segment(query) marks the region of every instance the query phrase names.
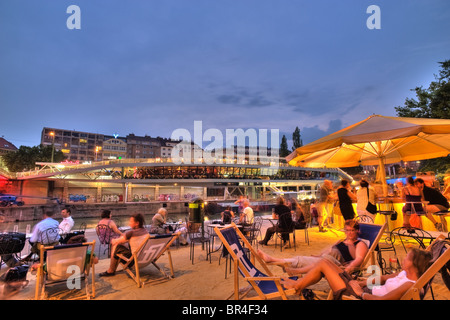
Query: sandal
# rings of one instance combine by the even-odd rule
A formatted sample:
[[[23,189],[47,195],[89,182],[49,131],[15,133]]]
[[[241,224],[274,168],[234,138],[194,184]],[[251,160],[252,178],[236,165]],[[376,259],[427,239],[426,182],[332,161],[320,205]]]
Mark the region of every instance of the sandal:
[[[115,275],[115,272],[111,273],[109,273],[106,271],[99,274],[100,277],[110,277]]]

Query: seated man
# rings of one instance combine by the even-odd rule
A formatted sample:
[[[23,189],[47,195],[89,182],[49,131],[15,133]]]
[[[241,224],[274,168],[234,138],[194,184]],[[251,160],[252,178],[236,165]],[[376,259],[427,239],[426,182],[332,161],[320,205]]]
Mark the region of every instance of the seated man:
[[[34,253],[39,255],[40,249],[40,244],[49,245],[55,245],[59,243],[60,237],[58,230],[59,225],[58,221],[52,218],[55,213],[51,210],[46,210],[43,215],[43,219],[38,223],[33,228],[32,234],[29,240],[31,246],[30,253],[24,260],[27,260],[31,258]]]
[[[74,221],[72,217],[71,216],[71,212],[70,208],[65,208],[61,210],[61,215],[63,218],[62,222],[59,225],[59,227],[61,231],[61,233],[66,234],[70,233],[70,232],[74,225]]]
[[[427,218],[431,220],[435,224],[437,231],[448,231],[447,224],[445,216],[441,216],[441,223],[437,223],[434,219],[432,215],[434,213],[442,211],[448,211],[450,207],[448,200],[437,190],[426,186],[424,180],[420,178],[416,178],[414,182],[416,186],[421,190],[423,194],[424,200],[428,202],[426,208],[427,214]]]
[[[111,244],[113,247],[109,269],[106,271],[99,274],[99,276],[104,277],[114,276],[117,268],[119,264],[119,257],[116,255],[121,254],[129,259],[132,254],[131,249],[129,246],[129,242],[132,237],[137,237],[148,234],[148,231],[144,227],[144,218],[142,214],[135,214],[130,217],[129,225],[132,229],[126,232],[120,237],[116,239],[111,240]]]
[[[276,206],[274,208],[274,212],[278,219],[278,223],[274,226],[267,229],[265,236],[263,240],[259,241],[259,244],[263,245],[267,245],[269,241],[276,232],[282,232],[283,238],[283,246],[287,245],[289,240],[289,236],[288,232],[290,232],[294,226],[292,218],[291,210],[285,203],[284,197],[278,197]]]
[[[353,220],[349,220],[345,222],[344,228],[346,235],[346,239],[338,242],[330,248],[325,249],[319,256],[298,256],[293,258],[283,259],[271,257],[260,250],[258,250],[258,254],[265,262],[270,263],[278,264],[285,268],[286,272],[291,275],[301,274],[309,272],[312,269],[322,260],[327,260],[344,269],[347,273],[351,273],[359,268],[365,257],[368,251],[369,245],[368,241],[363,239],[358,238],[359,228],[359,223]]]
[[[250,206],[250,203],[246,198],[243,202],[243,210],[240,216],[239,224],[244,225],[252,225],[254,221],[254,214],[253,210]]]

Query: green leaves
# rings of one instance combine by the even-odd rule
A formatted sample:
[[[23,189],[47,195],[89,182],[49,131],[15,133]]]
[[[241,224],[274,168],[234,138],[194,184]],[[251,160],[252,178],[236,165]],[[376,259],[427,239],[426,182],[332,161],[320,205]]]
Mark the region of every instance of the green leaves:
[[[35,162],[50,162],[51,160],[52,146],[46,146],[40,145],[31,147],[27,146],[22,146],[15,152],[11,152],[6,154],[2,157],[4,162],[8,168],[9,171],[13,172],[17,172],[27,170],[31,170],[35,168]],[[54,162],[61,162],[65,158],[64,154],[60,151],[55,150],[54,157]]]

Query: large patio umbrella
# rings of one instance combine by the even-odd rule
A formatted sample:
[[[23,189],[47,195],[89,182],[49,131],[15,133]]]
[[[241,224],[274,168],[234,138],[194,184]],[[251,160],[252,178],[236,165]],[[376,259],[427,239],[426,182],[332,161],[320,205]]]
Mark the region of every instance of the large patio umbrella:
[[[381,181],[385,195],[387,194],[387,188],[385,176],[385,164],[394,163],[402,161],[414,161],[447,156],[450,152],[450,119],[435,119],[390,117],[378,115],[372,115],[366,119],[306,145],[295,150],[286,159],[290,165],[317,168],[352,167],[362,165],[379,165],[377,179]]]

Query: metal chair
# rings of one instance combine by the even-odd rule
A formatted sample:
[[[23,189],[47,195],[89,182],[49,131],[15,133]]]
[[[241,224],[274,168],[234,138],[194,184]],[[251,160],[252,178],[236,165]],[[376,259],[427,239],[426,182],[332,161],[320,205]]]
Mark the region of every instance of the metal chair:
[[[281,241],[285,235],[287,237],[289,242],[289,247],[291,247],[291,241],[290,236],[291,232],[293,234],[294,250],[295,251],[296,251],[295,226],[295,221],[292,221],[287,231],[276,231],[275,236],[275,249],[277,246],[277,241],[278,237]],[[280,250],[281,252],[283,248],[283,244],[281,244],[280,246]]]
[[[374,219],[370,216],[366,215],[359,215],[355,218],[355,222],[356,221],[364,223],[369,223],[373,224],[374,223]]]
[[[108,251],[108,259],[111,255],[111,239],[113,239],[114,232],[108,225],[102,224],[100,224],[96,226],[96,231],[99,241],[99,258],[101,254],[101,247],[103,246],[107,246],[104,252]]]
[[[194,265],[194,258],[195,244],[202,244],[202,248],[206,247],[207,254],[207,258],[209,258],[211,264],[211,256],[210,254],[211,250],[210,245],[211,247],[211,241],[209,235],[205,230],[201,230],[202,223],[197,223],[186,221],[187,229],[187,233],[189,238],[190,244],[190,259]]]
[[[244,234],[247,240],[253,245],[254,241],[258,247],[258,238],[260,237],[262,224],[263,224],[263,219],[259,216],[256,217],[254,217],[254,221],[252,225],[248,227],[244,227]]]
[[[0,234],[0,268],[2,263],[6,263],[5,256],[8,260],[12,255],[16,260],[20,260],[20,253],[23,249],[25,245],[26,241],[26,236],[24,233],[11,232],[4,234]]]
[[[296,230],[304,230],[305,242],[306,243],[309,245],[309,232],[308,230],[311,226],[311,219],[312,219],[311,215],[308,215],[308,218],[306,219],[305,220],[306,223],[304,228],[300,227],[295,220],[295,226],[293,234],[294,243],[296,243]]]

